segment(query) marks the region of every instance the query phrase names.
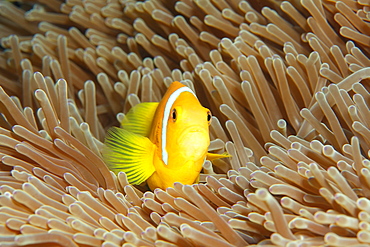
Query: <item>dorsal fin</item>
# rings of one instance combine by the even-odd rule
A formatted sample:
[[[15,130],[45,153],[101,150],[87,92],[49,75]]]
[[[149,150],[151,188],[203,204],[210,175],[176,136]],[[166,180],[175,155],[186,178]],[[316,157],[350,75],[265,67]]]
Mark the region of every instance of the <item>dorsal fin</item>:
[[[125,116],[122,122],[121,123],[122,128],[131,132],[147,137],[149,137],[150,129],[151,131],[154,115],[159,103],[157,102],[144,102],[146,103],[141,103],[136,105],[129,110],[129,111]]]

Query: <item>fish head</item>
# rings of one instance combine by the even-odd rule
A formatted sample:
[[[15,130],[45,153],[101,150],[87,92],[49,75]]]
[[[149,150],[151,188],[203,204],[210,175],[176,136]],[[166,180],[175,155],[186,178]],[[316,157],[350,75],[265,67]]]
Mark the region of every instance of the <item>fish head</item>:
[[[167,125],[166,148],[168,155],[168,166],[172,166],[172,164],[178,167],[190,161],[194,161],[197,165],[199,167],[203,162],[210,144],[209,129],[211,118],[211,114],[210,110],[202,106],[197,98],[191,92],[184,92],[178,96],[178,97],[172,106],[170,112]],[[200,172],[201,167],[197,168]]]

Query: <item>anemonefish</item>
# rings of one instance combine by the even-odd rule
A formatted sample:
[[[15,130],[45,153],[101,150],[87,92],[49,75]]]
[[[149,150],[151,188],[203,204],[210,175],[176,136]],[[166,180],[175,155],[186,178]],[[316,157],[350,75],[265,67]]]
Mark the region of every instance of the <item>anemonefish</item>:
[[[184,184],[191,184],[195,182],[199,175],[207,155],[208,147],[210,143],[209,128],[212,116],[210,110],[202,106],[193,91],[179,82],[172,82],[160,103],[141,103],[131,108],[122,121],[121,128],[113,127],[108,130],[105,140],[105,147],[102,153],[105,161],[110,169],[117,174],[120,170],[126,173],[128,180],[131,184],[140,184],[146,180],[150,189],[173,187],[174,182],[180,182]],[[208,154],[211,159],[227,157],[228,155]]]

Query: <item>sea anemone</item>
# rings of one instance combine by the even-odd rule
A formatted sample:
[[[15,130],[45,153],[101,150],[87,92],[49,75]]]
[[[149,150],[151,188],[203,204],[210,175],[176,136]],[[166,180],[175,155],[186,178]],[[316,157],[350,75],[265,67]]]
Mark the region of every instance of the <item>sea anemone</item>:
[[[317,0],[286,1],[196,0],[169,1],[149,0],[141,2],[132,0],[25,0],[20,2],[0,1],[0,14],[0,246],[242,246],[253,244],[284,246],[365,246],[370,243],[370,119],[370,98],[369,85],[370,73],[369,2],[364,0],[351,1]],[[211,141],[209,151],[232,154],[230,158],[205,162],[199,183],[192,185],[175,184],[165,190],[146,191],[143,187],[130,185],[124,173],[114,174],[108,170],[101,157],[105,131],[112,126],[117,126],[129,109],[140,102],[159,101],[169,85],[174,80],[180,81],[194,90],[203,105],[209,108],[214,115],[210,129]]]

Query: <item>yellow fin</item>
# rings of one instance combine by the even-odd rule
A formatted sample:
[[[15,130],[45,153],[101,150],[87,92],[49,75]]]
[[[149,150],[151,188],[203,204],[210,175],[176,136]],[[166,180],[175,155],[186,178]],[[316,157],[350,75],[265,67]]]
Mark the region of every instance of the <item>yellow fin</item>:
[[[225,152],[223,154],[209,153],[207,153],[207,155],[206,159],[211,161],[217,159],[231,157],[231,155]]]
[[[153,163],[153,159],[156,147],[148,138],[128,131],[121,128],[113,127],[108,130],[105,140],[105,146],[102,153],[104,160],[110,169],[116,174],[121,171],[125,172],[130,183],[135,184],[140,184],[146,180],[156,171]]]
[[[154,116],[154,115],[159,103],[157,102],[144,102],[146,103],[141,103],[132,107],[126,115],[121,123],[122,128],[129,131],[134,133],[137,134],[148,137],[151,129]]]

